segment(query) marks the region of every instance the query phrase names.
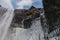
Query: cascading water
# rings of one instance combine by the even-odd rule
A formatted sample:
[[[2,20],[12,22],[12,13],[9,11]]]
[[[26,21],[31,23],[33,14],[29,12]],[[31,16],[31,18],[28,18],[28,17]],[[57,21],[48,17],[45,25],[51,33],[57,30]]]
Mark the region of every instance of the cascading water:
[[[6,13],[3,14],[2,12],[3,15],[0,17],[0,40],[5,40],[5,38],[6,36],[11,23],[14,15],[12,10],[10,9],[8,9]],[[0,13],[0,15],[1,15],[1,14]]]
[[[16,29],[16,38],[15,36],[16,39],[14,40],[44,40],[44,36],[42,28],[40,22],[40,18],[38,18],[32,21],[32,23],[31,28],[29,29],[17,28]]]

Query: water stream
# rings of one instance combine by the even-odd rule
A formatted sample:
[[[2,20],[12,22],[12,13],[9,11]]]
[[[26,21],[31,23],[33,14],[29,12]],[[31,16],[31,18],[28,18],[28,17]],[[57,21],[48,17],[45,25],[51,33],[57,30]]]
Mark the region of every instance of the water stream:
[[[7,34],[7,32],[9,28],[12,21],[14,15],[12,10],[11,9],[7,9],[7,12],[3,14],[4,15],[0,17],[0,40],[5,40],[5,38]]]

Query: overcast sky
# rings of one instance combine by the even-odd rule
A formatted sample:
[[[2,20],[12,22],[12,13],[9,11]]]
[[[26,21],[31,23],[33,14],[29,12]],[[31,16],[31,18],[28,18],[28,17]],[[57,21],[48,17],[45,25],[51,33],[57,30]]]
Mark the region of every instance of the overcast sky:
[[[31,7],[32,5],[38,8],[42,8],[43,7],[42,2],[42,0],[0,0],[0,5],[4,6],[3,7],[15,9],[26,9]]]

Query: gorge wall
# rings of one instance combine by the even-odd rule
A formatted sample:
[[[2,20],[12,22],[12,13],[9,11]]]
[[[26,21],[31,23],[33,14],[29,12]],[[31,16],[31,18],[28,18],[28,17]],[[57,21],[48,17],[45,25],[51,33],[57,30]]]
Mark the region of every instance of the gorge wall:
[[[60,31],[60,0],[43,0],[43,3],[45,12],[45,16],[47,20],[47,25],[49,25],[48,28],[49,32],[48,30],[48,34],[52,35],[56,35],[55,36],[51,36],[49,37],[54,37],[58,35],[60,35],[58,31]],[[52,40],[52,39],[51,38],[51,40]]]

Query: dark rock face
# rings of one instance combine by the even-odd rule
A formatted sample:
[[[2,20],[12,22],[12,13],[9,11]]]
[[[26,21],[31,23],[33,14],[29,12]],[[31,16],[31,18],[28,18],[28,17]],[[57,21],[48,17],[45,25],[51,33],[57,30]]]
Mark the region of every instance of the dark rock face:
[[[24,22],[24,28],[26,29],[31,27],[32,23],[32,21],[31,23],[32,19],[26,19],[28,20],[24,20],[23,24]]]
[[[14,23],[17,23],[19,26],[21,23],[21,26],[23,21],[23,25],[25,29],[28,28],[30,28],[32,23],[30,22],[34,19],[40,17],[40,11],[41,9],[40,8],[36,8],[32,6],[31,8],[27,10],[23,9],[17,9],[13,12],[15,12],[15,16],[13,20],[14,20]]]
[[[58,28],[60,28],[60,0],[43,0],[43,3],[45,12],[45,16],[47,20],[47,24],[49,25],[49,33],[54,32],[52,31]]]
[[[59,23],[58,20],[60,17],[60,0],[44,0],[43,3],[44,3],[45,15],[47,19],[48,23],[47,24],[52,27],[55,27],[55,24],[57,26],[58,25],[57,22]],[[50,30],[52,30],[51,28]]]

